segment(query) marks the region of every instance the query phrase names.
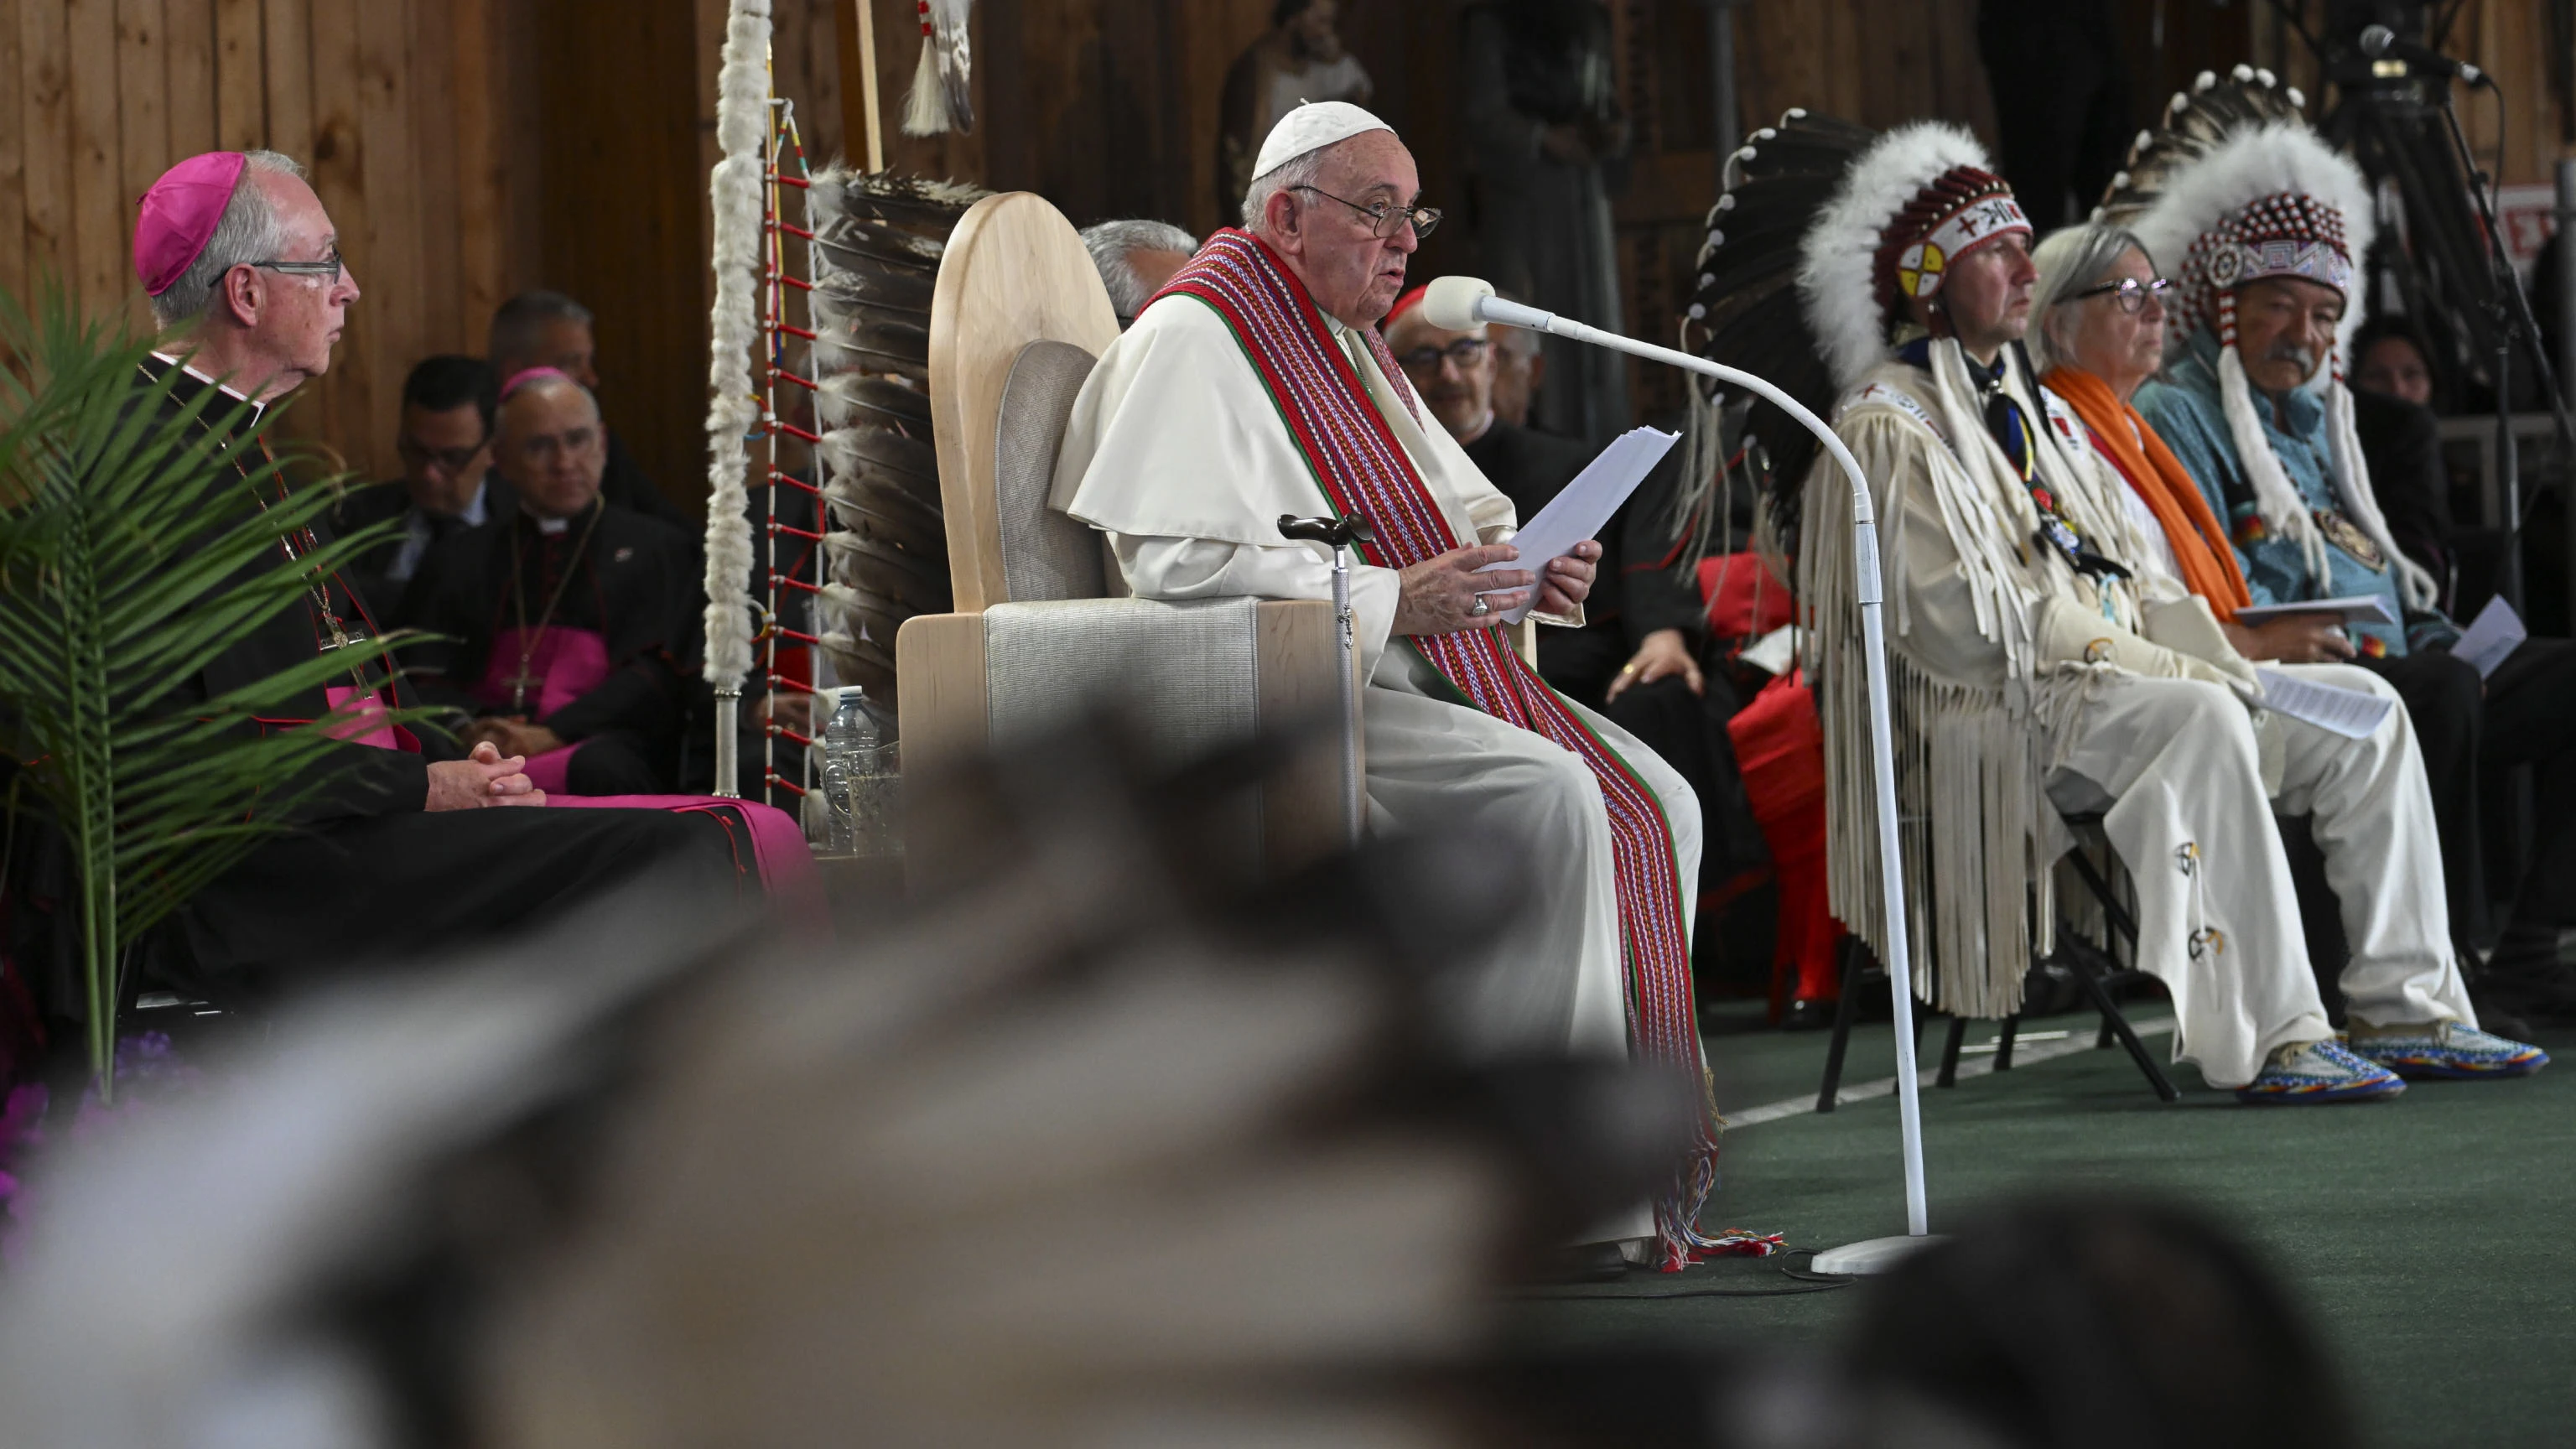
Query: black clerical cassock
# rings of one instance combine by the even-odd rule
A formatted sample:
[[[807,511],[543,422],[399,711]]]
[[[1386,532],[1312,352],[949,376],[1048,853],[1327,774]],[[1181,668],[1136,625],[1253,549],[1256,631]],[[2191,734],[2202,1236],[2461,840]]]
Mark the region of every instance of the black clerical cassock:
[[[449,642],[422,644],[404,655],[409,677],[424,702],[449,706],[464,716],[511,717],[542,726],[565,743],[562,749],[531,759],[530,776],[544,789],[586,796],[660,794],[674,790],[685,693],[700,617],[696,564],[687,535],[666,523],[597,499],[568,520],[541,520],[523,510],[510,520],[465,531],[433,546],[407,592],[398,623],[448,637]]]
[[[389,729],[336,746],[320,767],[326,786],[299,804],[292,832],[264,843],[242,864],[206,888],[142,944],[144,978],[226,1000],[255,995],[316,971],[363,960],[433,951],[525,927],[658,866],[675,864],[730,897],[738,878],[735,851],[724,823],[705,816],[654,811],[499,808],[427,812],[428,762],[458,754],[453,745],[412,740]],[[278,699],[263,714],[276,727],[317,719],[343,701],[339,691],[373,690],[394,703],[370,605],[336,577],[327,577],[179,687],[184,698],[203,699],[248,684],[327,647],[350,658],[352,673],[300,697]],[[80,1000],[71,971],[76,926],[65,920],[46,932],[47,985],[57,1005]],[[176,410],[210,384],[182,371],[158,417],[163,426],[219,426],[230,405],[219,399],[198,423],[181,424]],[[309,547],[328,539],[319,525]]]

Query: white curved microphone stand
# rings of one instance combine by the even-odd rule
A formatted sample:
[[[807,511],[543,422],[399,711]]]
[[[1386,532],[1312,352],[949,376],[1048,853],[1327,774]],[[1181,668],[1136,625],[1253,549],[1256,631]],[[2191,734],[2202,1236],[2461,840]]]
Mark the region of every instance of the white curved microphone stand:
[[[1520,327],[1677,366],[1745,388],[1775,404],[1814,435],[1845,472],[1852,500],[1857,591],[1863,639],[1889,970],[1893,978],[1894,1025],[1908,1235],[1853,1243],[1819,1255],[1813,1265],[1817,1272],[1862,1273],[1881,1271],[1928,1236],[1908,940],[1895,788],[1893,733],[1884,655],[1881,578],[1872,499],[1859,466],[1839,437],[1804,405],[1757,376],[1680,351],[1634,340],[1498,297],[1489,283],[1471,277],[1447,276],[1429,283],[1421,309],[1426,320],[1446,330],[1468,330],[1484,322]]]

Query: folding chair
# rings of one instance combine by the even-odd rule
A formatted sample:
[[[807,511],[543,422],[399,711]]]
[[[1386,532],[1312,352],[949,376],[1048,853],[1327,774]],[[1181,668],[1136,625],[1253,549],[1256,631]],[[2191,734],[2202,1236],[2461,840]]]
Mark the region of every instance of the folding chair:
[[[2116,1041],[2125,1048],[2160,1101],[2180,1101],[2181,1093],[2147,1048],[2112,995],[2112,988],[2150,979],[2146,973],[2121,967],[2106,951],[2082,939],[2061,916],[2057,950],[2050,959],[2067,968],[2102,1021],[2095,1045],[2104,1049]],[[1855,938],[1845,938],[1842,986],[1817,1105],[1819,1113],[1834,1111],[1860,991],[1866,983],[1892,979],[1872,963],[1867,948]],[[2137,924],[2085,850],[2079,847],[2067,856],[2112,928],[2136,947]],[[1955,1088],[1968,1018],[1952,1016],[1935,1086]],[[1994,1071],[2010,1070],[2020,1017],[2016,1014],[2001,1019]],[[2067,824],[2088,837],[2099,831],[2100,814],[2066,815]],[[1915,1015],[1918,1040],[1925,1012]]]

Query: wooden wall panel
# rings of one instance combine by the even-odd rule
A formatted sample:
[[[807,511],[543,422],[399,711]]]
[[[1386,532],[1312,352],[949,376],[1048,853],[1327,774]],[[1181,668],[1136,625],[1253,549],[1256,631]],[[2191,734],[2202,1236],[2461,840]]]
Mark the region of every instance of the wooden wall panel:
[[[307,390],[287,426],[326,442],[365,474],[390,474],[400,378],[416,360],[435,351],[480,351],[489,311],[511,291],[535,282],[537,167],[496,138],[527,135],[532,97],[510,94],[489,0],[0,0],[0,285],[25,298],[43,277],[60,277],[89,315],[148,328],[148,310],[130,271],[134,201],[173,160],[209,149],[273,148],[304,162],[335,221],[362,291],[329,373]]]
[[[0,291],[26,302],[25,283],[27,272],[26,207],[26,136],[23,104],[24,82],[22,67],[21,0],[0,0]]]
[[[536,19],[535,56],[583,56],[580,65],[548,65],[540,89],[543,249],[537,283],[571,292],[596,312],[602,411],[658,486],[685,505],[696,506],[704,496],[709,220],[700,110],[702,35],[696,7],[682,2],[631,8],[564,3],[546,8]]]
[[[70,271],[73,246],[71,168],[72,137],[67,13],[51,0],[17,0],[20,8],[21,116],[24,124],[25,226],[26,277],[31,290],[40,276],[77,294],[77,283]]]
[[[116,260],[125,264],[108,266],[99,279],[108,296],[125,293],[125,309],[140,324],[143,303],[130,295],[130,215],[133,203],[171,163],[168,79],[162,24],[164,16],[162,0],[116,0],[116,73],[113,103],[117,113],[111,195],[107,199],[107,227],[124,243]]]
[[[120,197],[123,190],[117,103],[118,64],[114,0],[72,0],[66,5],[71,107],[70,252],[66,259],[84,307],[103,314],[122,306],[126,296],[119,283],[125,271],[116,253],[127,236]]]
[[[164,15],[166,75],[169,95],[168,116],[170,154],[174,158],[219,147],[217,122],[214,0],[166,0]]]
[[[267,135],[263,22],[261,0],[214,0],[215,43],[213,57],[217,148],[238,150],[256,147]]]

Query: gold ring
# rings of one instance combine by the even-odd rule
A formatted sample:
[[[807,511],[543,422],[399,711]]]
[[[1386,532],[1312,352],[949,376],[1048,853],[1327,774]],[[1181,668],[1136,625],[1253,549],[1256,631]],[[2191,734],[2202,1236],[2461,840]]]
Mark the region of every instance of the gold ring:
[[[1626,666],[1620,671],[1622,676],[1637,673],[1637,666],[1632,663]]]

